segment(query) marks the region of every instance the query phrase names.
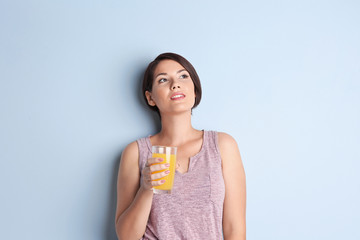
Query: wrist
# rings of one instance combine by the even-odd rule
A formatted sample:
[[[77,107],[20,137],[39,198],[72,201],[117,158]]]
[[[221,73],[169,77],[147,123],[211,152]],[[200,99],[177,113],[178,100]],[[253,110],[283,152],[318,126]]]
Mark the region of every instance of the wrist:
[[[143,193],[150,194],[150,192],[152,196],[153,192],[153,189],[151,188],[147,188],[142,185],[141,185],[139,190],[141,190],[139,191]]]

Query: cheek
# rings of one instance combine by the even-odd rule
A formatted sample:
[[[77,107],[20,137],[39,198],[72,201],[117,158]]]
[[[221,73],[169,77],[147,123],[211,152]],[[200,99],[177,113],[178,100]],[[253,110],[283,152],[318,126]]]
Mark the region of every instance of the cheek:
[[[165,91],[161,91],[161,89],[154,89],[153,94],[152,96],[154,101],[156,101],[160,99],[162,99],[166,96],[166,92]]]
[[[196,97],[195,87],[193,83],[191,87],[191,92],[193,92],[195,97]]]

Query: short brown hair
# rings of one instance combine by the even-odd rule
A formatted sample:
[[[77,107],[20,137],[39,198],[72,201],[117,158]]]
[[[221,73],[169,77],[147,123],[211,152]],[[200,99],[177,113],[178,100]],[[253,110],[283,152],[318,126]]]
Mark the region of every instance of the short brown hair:
[[[200,102],[202,93],[200,80],[195,69],[190,62],[183,57],[177,54],[168,52],[169,53],[163,53],[156,57],[148,66],[145,72],[142,85],[142,93],[144,98],[147,105],[151,110],[156,111],[160,115],[159,109],[155,106],[150,106],[145,95],[146,91],[152,92],[152,89],[154,77],[154,72],[158,64],[163,60],[173,60],[177,62],[185,68],[189,73],[192,80],[194,84],[194,89],[196,97],[195,96],[195,101],[194,105],[192,109],[196,107]]]

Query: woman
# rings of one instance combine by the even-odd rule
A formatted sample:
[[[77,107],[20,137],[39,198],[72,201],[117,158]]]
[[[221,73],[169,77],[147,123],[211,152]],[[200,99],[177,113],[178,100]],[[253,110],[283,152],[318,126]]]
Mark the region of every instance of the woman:
[[[117,188],[116,231],[119,239],[223,239],[228,239],[246,240],[245,213],[246,204],[245,175],[240,153],[235,140],[229,135],[225,133],[212,131],[201,131],[193,128],[191,122],[192,109],[199,104],[201,97],[201,87],[199,78],[193,66],[182,56],[172,53],[165,53],[158,56],[154,61],[150,63],[145,73],[143,83],[143,93],[148,106],[160,115],[161,123],[161,131],[155,135],[140,139],[129,144],[123,151],[119,169]],[[168,174],[167,170],[169,166],[162,164],[151,165],[163,160],[150,157],[152,145],[177,146],[177,167],[172,194],[153,194],[152,187],[164,184],[163,180],[155,180]],[[151,173],[160,170],[165,170],[160,173]]]

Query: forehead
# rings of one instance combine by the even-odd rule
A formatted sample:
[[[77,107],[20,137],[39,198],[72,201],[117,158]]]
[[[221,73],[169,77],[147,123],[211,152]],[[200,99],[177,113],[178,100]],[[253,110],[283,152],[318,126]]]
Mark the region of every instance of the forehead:
[[[177,62],[173,60],[169,60],[168,59],[160,61],[155,69],[154,74],[155,76],[160,73],[175,73],[180,70],[185,68],[182,65]]]

